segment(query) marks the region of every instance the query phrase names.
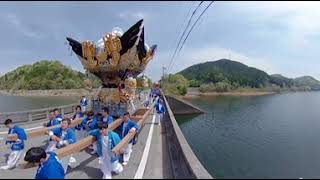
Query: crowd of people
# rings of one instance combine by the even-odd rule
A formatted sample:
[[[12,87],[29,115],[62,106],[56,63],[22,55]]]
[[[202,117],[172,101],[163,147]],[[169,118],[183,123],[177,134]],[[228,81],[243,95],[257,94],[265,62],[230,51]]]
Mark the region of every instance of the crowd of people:
[[[135,132],[139,132],[141,127],[134,121],[130,119],[130,113],[126,111],[122,117],[123,121],[115,131],[108,129],[109,125],[114,121],[114,117],[110,115],[108,107],[104,107],[101,112],[94,113],[92,110],[87,110],[88,101],[84,95],[75,110],[75,114],[71,117],[63,116],[58,109],[54,109],[49,112],[49,121],[43,124],[46,127],[61,125],[57,127],[50,129],[48,133],[48,141],[46,149],[39,147],[31,147],[26,153],[24,160],[28,162],[38,164],[38,167],[35,178],[37,179],[60,178],[64,178],[68,168],[72,166],[76,161],[72,154],[59,159],[55,153],[57,149],[60,149],[74,143],[90,135],[95,137],[96,141],[88,147],[90,154],[96,154],[99,158],[99,162],[100,168],[103,173],[103,179],[108,179],[112,178],[112,172],[118,174],[123,171],[123,166],[128,165],[132,151],[132,146],[135,144],[136,138],[131,139],[127,145],[117,155],[111,151],[128,133]],[[11,152],[7,161],[7,165],[0,167],[2,169],[11,169],[15,167],[24,152],[24,142],[28,139],[25,130],[17,125],[15,125],[11,119],[7,119],[4,123],[9,130],[7,134],[16,134],[15,138],[11,138],[6,141],[6,144],[11,144]],[[165,109],[159,88],[152,88],[150,93],[144,104],[147,108],[152,102],[156,101],[154,107],[156,114],[158,124],[162,120]],[[71,122],[77,119],[82,119],[78,125],[71,127]]]

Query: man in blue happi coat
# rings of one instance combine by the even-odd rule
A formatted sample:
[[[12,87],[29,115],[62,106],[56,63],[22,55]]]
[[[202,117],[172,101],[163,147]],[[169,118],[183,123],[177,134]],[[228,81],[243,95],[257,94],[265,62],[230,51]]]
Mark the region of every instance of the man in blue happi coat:
[[[87,113],[87,117],[83,119],[81,123],[77,126],[75,127],[79,128],[81,128],[85,131],[88,133],[84,136],[88,135],[89,130],[90,131],[98,128],[98,123],[97,118],[98,117],[94,116],[94,112],[92,111],[90,111]],[[91,153],[91,154],[95,154],[96,152],[96,147],[94,142],[93,145],[89,146],[89,148],[93,150]]]
[[[55,118],[60,122],[62,121],[63,117],[64,116],[60,113],[58,108],[55,108],[54,110],[55,114]]]
[[[87,117],[83,119],[81,123],[79,124],[78,128],[80,127],[82,128],[88,132],[90,131],[98,128],[97,119],[97,118],[98,117],[94,116],[94,112],[92,111],[90,111],[87,113]]]
[[[56,154],[57,153],[51,152],[46,152],[43,148],[39,147],[33,147],[28,150],[24,159],[26,161],[30,163],[32,163],[39,164],[35,178],[36,179],[64,179],[65,175],[65,172],[63,167],[61,163]]]
[[[4,123],[4,124],[8,129],[9,127],[8,133],[8,137],[14,135],[13,138],[11,138],[5,142],[6,145],[9,144],[11,145],[11,152],[9,156],[7,161],[7,165],[0,167],[0,169],[10,169],[16,166],[16,165],[20,158],[23,153],[24,147],[24,141],[27,140],[27,136],[24,129],[19,127],[20,126],[15,125],[11,119],[6,119]]]
[[[61,121],[59,121],[56,117],[54,109],[53,111],[52,109],[49,113],[49,122],[45,123],[44,124],[45,127],[49,127],[57,125],[61,123]]]
[[[86,110],[87,105],[88,107],[88,101],[86,97],[84,96],[82,96],[82,99],[80,101],[80,105],[82,109],[82,112],[85,112]]]
[[[78,140],[83,138],[85,137],[84,130],[80,127],[82,126],[75,126],[74,128],[76,136],[76,140],[77,138]],[[84,114],[81,109],[81,107],[79,104],[76,108],[76,112],[72,118],[71,120],[79,119],[83,119],[84,118]]]
[[[123,122],[120,126],[120,130],[121,134],[120,136],[122,140],[128,133],[132,133],[136,131],[139,131],[140,129],[139,125],[134,121],[130,119],[130,116],[129,112],[125,112],[123,118]],[[136,143],[135,142],[134,138],[130,140],[128,144],[124,150],[123,157],[123,163],[122,163],[125,167],[129,161],[132,150],[132,145]]]
[[[107,123],[105,124],[109,125],[113,122],[113,118],[109,113],[109,108],[107,107],[105,107],[101,110],[103,110],[102,119],[101,121],[104,123]]]
[[[162,97],[158,97],[158,99],[157,99],[155,104],[156,116],[156,124],[160,124],[158,123],[162,122],[163,116],[165,112],[164,101],[163,103]]]
[[[76,137],[73,129],[69,127],[71,123],[71,120],[67,118],[64,118],[61,123],[61,127],[57,128],[55,128],[49,131],[49,145],[46,151],[48,152],[56,150],[64,147],[70,144],[72,144],[76,142]],[[68,164],[69,166],[72,160],[74,163],[75,159],[71,156],[73,155],[70,155],[63,158],[62,159],[62,164],[65,170],[65,172],[67,172]]]
[[[84,117],[84,113],[83,113],[80,105],[76,106],[76,110],[75,108],[76,111],[72,118],[72,120],[79,119],[79,118],[83,118]]]
[[[121,173],[123,171],[123,167],[122,166],[119,162],[119,155],[113,153],[112,150],[120,141],[120,139],[119,135],[111,130],[108,130],[108,125],[105,123],[99,123],[98,129],[90,131],[89,134],[95,137],[96,139],[97,153],[99,157],[99,160],[100,168],[104,175],[103,174],[103,179],[111,179],[111,172],[113,172],[117,174]]]

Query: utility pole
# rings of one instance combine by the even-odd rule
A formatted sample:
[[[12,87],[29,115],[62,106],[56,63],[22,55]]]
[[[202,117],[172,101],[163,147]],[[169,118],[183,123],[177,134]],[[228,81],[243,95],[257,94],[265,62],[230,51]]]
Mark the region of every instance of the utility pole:
[[[165,73],[166,68],[164,65],[162,68],[163,71],[161,81],[161,86],[162,88],[164,83]]]
[[[163,70],[163,74],[162,76],[164,79],[166,67],[164,66],[162,68]]]

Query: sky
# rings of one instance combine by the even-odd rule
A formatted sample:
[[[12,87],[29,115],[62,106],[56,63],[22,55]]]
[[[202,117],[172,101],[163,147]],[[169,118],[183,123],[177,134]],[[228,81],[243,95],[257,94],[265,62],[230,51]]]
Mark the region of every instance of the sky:
[[[71,37],[79,41],[91,40],[95,42],[107,32],[111,32],[114,27],[120,27],[124,32],[139,20],[144,18],[145,34],[145,41],[150,46],[154,44],[158,45],[156,53],[146,69],[145,74],[154,80],[159,80],[162,73],[162,66],[168,67],[172,56],[182,32],[188,21],[187,17],[189,10],[193,11],[200,2],[196,1],[158,1],[150,2],[136,1],[80,2],[2,2],[0,4],[0,74],[4,74],[24,64],[31,64],[42,59],[53,60],[59,60],[64,64],[76,70],[85,72],[77,57],[73,54],[65,43],[65,37]],[[222,1],[217,1],[207,10],[191,33],[180,53],[175,57],[173,68],[167,73],[176,73],[187,67],[198,63],[226,58],[231,59],[262,70],[270,74],[281,74],[290,78],[308,75],[320,80],[320,10],[320,2],[294,1],[270,2]],[[210,2],[206,1],[202,4],[191,22],[191,25]]]

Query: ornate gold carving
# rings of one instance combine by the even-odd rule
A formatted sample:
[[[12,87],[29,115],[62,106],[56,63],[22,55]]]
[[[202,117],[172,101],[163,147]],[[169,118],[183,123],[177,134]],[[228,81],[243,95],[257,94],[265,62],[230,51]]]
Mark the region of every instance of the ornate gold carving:
[[[117,36],[113,36],[112,34],[108,34],[103,38],[105,46],[105,51],[107,55],[111,55],[112,58],[110,64],[113,66],[117,66],[119,62],[120,58],[120,51],[122,48],[120,38]]]
[[[141,66],[142,65],[143,66],[147,64],[152,58],[152,51],[153,50],[149,49],[146,54],[146,55],[142,60]]]
[[[135,97],[135,93],[137,85],[137,83],[136,79],[132,78],[125,79],[125,83],[124,81],[125,86],[125,90],[127,94],[128,94],[130,98],[134,98]]]
[[[82,48],[83,56],[86,60],[86,64],[85,62],[86,68],[91,69],[92,69],[97,66],[97,61],[94,60],[95,52],[95,45],[90,41],[86,41],[82,42]]]
[[[125,103],[127,103],[130,99],[130,95],[129,94],[124,92],[125,93],[121,93],[120,98],[120,102]]]
[[[139,68],[139,67],[141,63],[139,59],[138,54],[136,54],[134,60],[133,58],[133,63],[132,61],[134,68],[135,69]]]
[[[96,54],[96,58],[98,59],[98,64],[103,64],[107,61],[108,51],[106,51],[106,46],[104,46],[104,48],[102,52],[98,54]],[[104,42],[104,38],[103,36],[103,40]],[[105,42],[104,43],[105,45]]]
[[[98,98],[103,102],[120,103],[120,93],[118,89],[119,88],[109,88],[107,89],[101,89],[98,95]]]

